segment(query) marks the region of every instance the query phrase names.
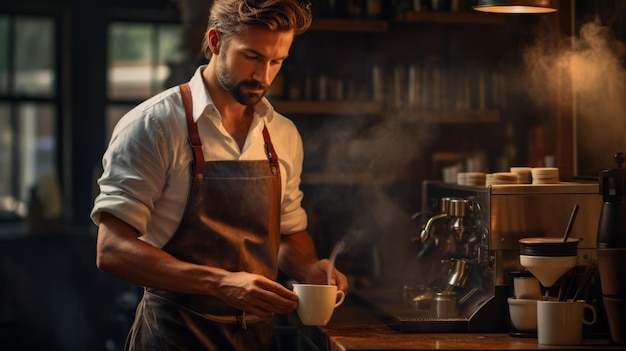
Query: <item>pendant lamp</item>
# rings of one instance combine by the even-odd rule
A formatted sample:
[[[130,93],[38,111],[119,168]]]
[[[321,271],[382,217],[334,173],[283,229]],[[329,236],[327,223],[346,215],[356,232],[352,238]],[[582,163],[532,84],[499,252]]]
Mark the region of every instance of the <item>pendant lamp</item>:
[[[476,11],[495,13],[524,14],[538,14],[556,12],[556,8],[551,0],[478,0],[477,5],[472,7]]]

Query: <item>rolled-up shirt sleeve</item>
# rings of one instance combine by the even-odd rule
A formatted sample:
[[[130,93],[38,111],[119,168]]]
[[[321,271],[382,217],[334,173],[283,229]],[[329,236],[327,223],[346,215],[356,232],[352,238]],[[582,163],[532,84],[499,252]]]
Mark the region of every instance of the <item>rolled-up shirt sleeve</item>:
[[[95,198],[92,219],[98,225],[100,212],[108,212],[131,225],[141,234],[145,233],[156,202],[159,198],[167,178],[168,152],[167,138],[163,129],[157,121],[149,116],[141,116],[137,109],[128,113],[116,127],[109,145],[103,157],[103,175],[97,180],[100,187],[100,194]]]
[[[304,157],[302,140],[294,125],[292,130],[283,135],[283,141],[287,141],[284,149],[279,152],[279,160],[287,158],[290,161],[283,163],[285,175],[284,187],[283,191],[281,213],[281,233],[286,234],[290,234],[306,230],[308,221],[306,212],[301,205],[303,197],[303,193],[300,188],[302,171],[303,157]]]

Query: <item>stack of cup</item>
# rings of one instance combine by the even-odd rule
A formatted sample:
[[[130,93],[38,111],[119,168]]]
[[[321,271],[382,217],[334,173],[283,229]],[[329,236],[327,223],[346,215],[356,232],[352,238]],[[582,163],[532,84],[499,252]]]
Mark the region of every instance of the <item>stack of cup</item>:
[[[493,175],[492,173],[487,173],[485,177],[485,185],[488,186],[492,185]]]
[[[497,172],[492,174],[491,175],[490,180],[490,184],[493,185],[498,185],[517,184],[518,182],[518,175],[514,173],[506,172]]]
[[[486,174],[482,172],[459,172],[457,175],[457,184],[462,185],[485,186],[486,178]]]
[[[512,328],[509,331],[509,335],[513,336],[530,337],[535,337],[537,330],[537,302],[541,297],[541,292],[539,280],[528,272],[511,272],[512,277],[513,293],[514,296],[507,299],[509,307],[509,315]]]
[[[558,168],[548,167],[541,167],[537,168],[531,168],[532,180],[532,184],[555,184],[559,182],[559,175]]]
[[[530,167],[510,167],[510,172],[518,175],[518,184],[531,184],[532,182],[532,168]]]

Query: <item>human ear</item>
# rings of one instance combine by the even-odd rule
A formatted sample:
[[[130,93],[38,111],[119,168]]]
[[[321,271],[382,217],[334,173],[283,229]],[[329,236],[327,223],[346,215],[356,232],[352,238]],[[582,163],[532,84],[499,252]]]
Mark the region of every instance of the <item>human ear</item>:
[[[210,49],[213,54],[219,54],[221,40],[220,36],[218,32],[215,28],[210,28],[207,33],[208,43]]]

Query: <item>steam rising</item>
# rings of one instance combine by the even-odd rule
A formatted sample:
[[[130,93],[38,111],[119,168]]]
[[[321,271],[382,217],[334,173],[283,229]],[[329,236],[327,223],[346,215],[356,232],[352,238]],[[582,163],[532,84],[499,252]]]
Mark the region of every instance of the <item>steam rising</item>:
[[[406,236],[412,231],[400,225],[410,225],[410,210],[401,208],[402,199],[390,194],[388,186],[394,184],[419,157],[424,150],[424,144],[434,137],[434,128],[425,124],[403,122],[396,113],[388,112],[372,119],[368,116],[335,116],[329,119],[317,120],[313,134],[305,135],[305,157],[312,159],[318,156],[319,167],[335,178],[332,182],[344,185],[317,188],[311,192],[306,192],[305,198],[309,214],[331,219],[329,226],[322,229],[326,234],[337,233],[337,237],[328,239],[333,242],[329,259],[334,266],[337,255],[343,256],[351,267],[342,266],[343,270],[367,270],[376,276],[380,271],[380,260],[387,250],[376,251],[379,246],[389,246],[391,241],[410,242]]]
[[[330,265],[327,272],[327,285],[331,285],[332,274],[336,260],[337,255],[339,254],[343,251],[345,247],[345,243],[341,240],[333,249],[330,256],[329,261],[330,261]]]
[[[579,149],[579,169],[584,169],[593,173],[602,168],[614,168],[610,156],[617,151],[623,151],[626,146],[626,140],[624,136],[626,129],[626,72],[623,65],[625,50],[624,44],[614,38],[611,29],[602,25],[598,20],[584,24],[581,28],[579,37],[571,38],[558,48],[548,46],[538,40],[524,55],[532,99],[543,106],[568,109],[568,106],[559,106],[564,94],[570,89],[575,99],[576,131],[576,142]]]
[[[403,173],[406,167],[419,156],[421,150],[420,143],[429,140],[431,131],[426,131],[424,126],[416,124],[405,125],[394,113],[383,114],[380,120],[372,123],[363,118],[339,118],[318,128],[316,134],[306,142],[307,146],[314,149],[326,149],[323,168],[331,172],[345,172],[355,176],[354,183],[368,176],[383,182],[390,183],[395,180],[398,175]]]

